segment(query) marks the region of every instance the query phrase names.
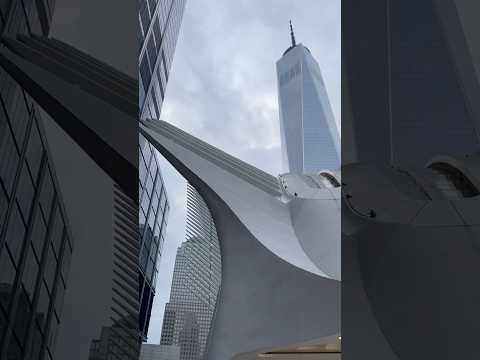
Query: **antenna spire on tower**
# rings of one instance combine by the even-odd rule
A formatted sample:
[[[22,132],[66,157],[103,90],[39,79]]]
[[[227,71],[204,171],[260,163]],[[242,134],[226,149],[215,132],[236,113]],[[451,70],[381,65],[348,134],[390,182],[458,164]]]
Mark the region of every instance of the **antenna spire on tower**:
[[[291,19],[290,22],[290,36],[291,34],[292,47],[295,47],[296,45],[295,37],[292,24]]]

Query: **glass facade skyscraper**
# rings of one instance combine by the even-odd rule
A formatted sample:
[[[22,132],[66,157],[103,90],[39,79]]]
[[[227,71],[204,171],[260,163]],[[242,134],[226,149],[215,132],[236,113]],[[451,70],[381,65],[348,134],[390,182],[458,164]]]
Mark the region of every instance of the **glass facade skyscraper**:
[[[165,238],[165,234],[169,210],[169,206],[163,181],[156,156],[150,143],[141,138],[139,146],[139,186],[140,206],[139,211],[140,253],[139,257],[140,267],[139,275],[140,279],[140,327],[145,339],[148,331],[149,321],[154,295],[159,262]]]
[[[301,44],[296,44],[292,29],[292,46],[287,49],[276,65],[278,81],[278,94],[282,148],[282,152],[285,172],[312,174],[318,173],[322,170],[337,170],[340,166],[340,137],[322,77],[319,65],[312,55],[309,49]]]
[[[186,0],[140,0],[139,5],[139,111],[141,119],[159,119],[179,30],[185,6]],[[153,148],[140,134],[139,143],[139,221],[141,245],[140,256],[140,327],[146,340],[151,309],[155,292],[155,286],[161,252],[163,245],[169,209],[167,197],[157,158]]]
[[[67,282],[73,245],[69,227],[44,131],[39,108],[26,93],[4,70],[0,68],[0,359],[52,359],[61,316],[63,300]],[[0,2],[0,30],[3,35],[13,38],[20,34],[48,35],[55,1],[13,1]]]
[[[142,118],[154,119],[159,118],[162,106],[170,71],[184,10],[187,0],[143,0],[140,3],[139,20],[140,24],[139,39],[140,48],[139,67],[140,74],[139,95],[140,113]]]
[[[189,184],[187,190],[187,240],[177,249],[170,299],[166,306],[161,338],[161,345],[176,345],[180,347],[180,360],[197,360],[202,358],[207,343],[221,281],[221,258],[218,238],[214,222],[210,212],[205,202],[198,192]]]

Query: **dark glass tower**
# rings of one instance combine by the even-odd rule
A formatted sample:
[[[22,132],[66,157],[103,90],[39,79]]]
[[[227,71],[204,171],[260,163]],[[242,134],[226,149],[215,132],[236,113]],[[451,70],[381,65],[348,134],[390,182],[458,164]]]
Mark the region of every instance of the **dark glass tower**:
[[[186,0],[139,0],[139,44],[140,48],[139,61],[139,110],[142,119],[159,119],[179,30],[185,6]],[[140,327],[146,340],[154,293],[160,255],[163,246],[169,208],[168,202],[163,181],[156,156],[153,147],[140,135],[139,144],[139,220],[141,244],[140,257],[140,301],[141,305],[140,320]]]
[[[38,107],[4,70],[0,68],[0,359],[52,359],[58,327],[61,318],[63,301],[73,244],[48,146],[46,142]],[[18,34],[48,35],[55,1],[13,1],[0,2],[0,30],[4,36],[14,37]]]

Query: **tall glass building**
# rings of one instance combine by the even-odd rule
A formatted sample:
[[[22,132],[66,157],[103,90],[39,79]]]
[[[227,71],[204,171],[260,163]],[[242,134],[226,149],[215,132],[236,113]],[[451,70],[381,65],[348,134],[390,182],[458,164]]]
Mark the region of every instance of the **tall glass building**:
[[[139,95],[140,113],[142,118],[159,119],[170,71],[184,10],[186,4],[186,0],[140,0],[139,20],[140,24],[139,39],[140,48],[139,67],[140,74]]]
[[[340,137],[328,97],[319,66],[307,47],[296,43],[292,27],[291,30],[292,44],[277,62],[278,93],[283,162],[285,172],[315,174],[323,170],[337,170],[340,166]]]
[[[38,107],[4,70],[0,68],[0,359],[52,359],[60,321],[62,317],[62,305],[67,282],[73,245],[72,238],[45,135]],[[55,1],[13,1],[0,1],[0,30],[4,36],[13,38],[19,34],[48,35]]]
[[[189,184],[187,190],[187,240],[178,248],[175,263],[170,299],[166,306],[161,338],[161,345],[176,345],[180,347],[180,360],[199,360],[203,356],[207,343],[221,281],[221,258],[218,237],[213,219],[205,202],[198,192]]]
[[[185,6],[186,0],[139,0],[139,44],[140,48],[139,61],[139,111],[142,119],[159,119],[180,26]],[[158,162],[153,148],[140,134],[139,145],[139,220],[141,244],[140,257],[140,328],[143,333],[144,340],[146,340],[154,294],[159,262],[163,245],[169,209],[167,197]]]

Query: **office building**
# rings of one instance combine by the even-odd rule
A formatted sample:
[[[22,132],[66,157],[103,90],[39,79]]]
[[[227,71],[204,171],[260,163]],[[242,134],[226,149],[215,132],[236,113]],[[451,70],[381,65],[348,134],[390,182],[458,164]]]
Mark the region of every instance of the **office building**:
[[[129,323],[121,324],[121,322],[112,326],[102,327],[100,338],[91,342],[88,360],[102,360],[119,358],[122,359],[131,360],[138,359],[139,352],[137,336],[131,336],[129,333],[131,331]],[[137,332],[135,328],[135,335],[137,335]]]
[[[213,219],[209,210],[206,204],[197,191],[189,184],[187,186],[187,225],[186,229],[187,239],[178,249],[173,278],[172,282],[171,299],[175,301],[197,301],[205,304],[213,314],[221,280],[221,263],[218,237]]]
[[[139,360],[180,360],[180,349],[178,346],[172,345],[145,344],[143,343],[141,350],[140,356]]]
[[[141,118],[158,119],[160,115],[182,18],[186,0],[140,0],[139,5],[139,43],[140,47],[139,62],[139,113]],[[168,217],[169,207],[161,172],[153,147],[140,134],[139,139],[139,201],[140,205],[139,220],[141,245],[140,258],[140,301],[141,305],[140,322],[144,340],[147,339],[149,321],[155,290],[155,285]]]
[[[160,343],[162,345],[171,345],[178,346],[180,350],[180,360],[196,360],[201,359],[208,337],[211,320],[211,314],[208,307],[204,304],[200,302],[188,301],[169,301],[165,307],[164,318]]]
[[[187,185],[187,240],[178,248],[176,257],[169,303],[166,305],[161,338],[161,344],[169,345],[174,344],[180,346],[180,360],[193,360],[200,359],[203,354],[207,343],[221,281],[221,262],[218,238],[214,222],[206,204],[199,194],[192,186]]]
[[[74,243],[52,161],[51,153],[47,143],[42,123],[40,110],[29,95],[11,78],[4,69],[0,68],[0,345],[0,359],[30,358],[39,359],[51,359],[54,353],[59,324],[62,318],[62,307]],[[48,35],[53,10],[51,1],[22,2],[18,1],[8,1],[0,3],[0,31],[5,36],[14,37],[19,34]]]
[[[278,99],[279,105],[282,152],[284,172],[303,174],[316,174],[323,170],[337,170],[340,166],[340,137],[338,128],[336,124],[320,69],[318,64],[308,48],[301,44],[297,44],[290,23],[292,44],[277,62]]]

